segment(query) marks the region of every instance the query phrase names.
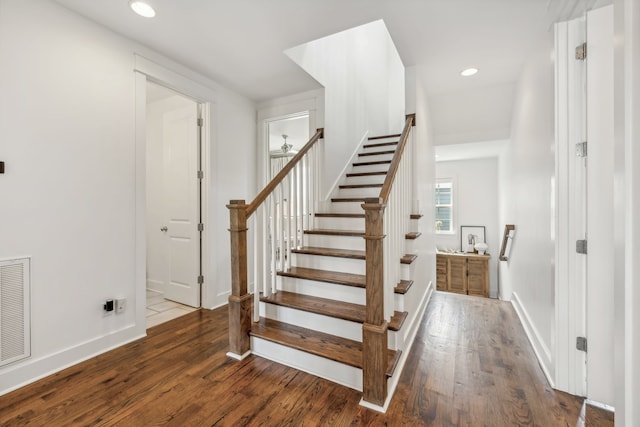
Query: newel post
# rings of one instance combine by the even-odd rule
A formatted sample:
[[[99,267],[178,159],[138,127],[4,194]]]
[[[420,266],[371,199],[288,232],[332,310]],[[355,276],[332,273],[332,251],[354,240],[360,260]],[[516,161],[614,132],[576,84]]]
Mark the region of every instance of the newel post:
[[[387,323],[384,317],[384,277],[383,248],[384,230],[383,217],[386,204],[382,203],[382,198],[366,199],[362,206],[365,213],[366,267],[366,311],[365,322],[363,326],[363,400],[376,405],[383,406],[387,396],[387,380],[386,376],[387,364]]]
[[[232,284],[229,299],[229,345],[230,349],[228,355],[237,359],[241,359],[247,356],[250,351],[250,340],[249,333],[251,325],[251,312],[252,298],[247,289],[247,224],[246,205],[244,200],[231,200],[227,207],[230,213],[231,266],[231,274]]]

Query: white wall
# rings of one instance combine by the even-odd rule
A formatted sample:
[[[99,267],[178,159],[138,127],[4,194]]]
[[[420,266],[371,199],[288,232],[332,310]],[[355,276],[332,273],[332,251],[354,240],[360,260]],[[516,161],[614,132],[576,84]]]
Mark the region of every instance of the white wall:
[[[435,163],[436,179],[447,178],[453,179],[454,185],[454,200],[453,221],[455,234],[435,234],[435,244],[440,249],[460,249],[460,225],[485,226],[485,236],[488,247],[487,251],[491,256],[489,263],[490,286],[489,293],[491,297],[497,297],[497,263],[503,231],[499,229],[498,218],[498,157],[474,159],[452,161],[440,161]]]
[[[420,201],[420,208],[423,215],[419,222],[419,231],[423,233],[416,241],[416,251],[419,256],[415,277],[423,279],[415,281],[422,293],[430,283],[435,290],[435,259],[434,218],[435,214],[434,199],[435,162],[433,128],[431,118],[431,113],[426,90],[425,70],[421,67],[414,67],[407,76],[410,80],[407,86],[409,88],[415,87],[415,94],[410,102],[415,102],[416,125],[414,129],[415,147],[414,169],[416,178],[416,199]],[[409,113],[412,105],[408,104],[407,108]]]
[[[136,262],[145,262],[136,258],[136,208],[142,195],[136,193],[135,97],[134,52],[144,52],[160,61],[164,59],[49,1],[0,0],[0,151],[6,164],[6,173],[0,176],[0,192],[3,200],[0,212],[0,259],[26,255],[31,256],[32,358],[0,369],[0,394],[54,371],[144,335],[144,314],[138,313],[141,301],[135,300],[145,286],[143,281],[136,282]],[[215,227],[208,243],[215,260],[211,266],[211,295],[224,294],[230,287],[228,216],[224,204],[228,199],[245,197],[254,194],[255,108],[251,102],[217,85],[216,124],[212,137],[216,146],[210,159],[214,176],[211,181],[210,218]],[[105,314],[101,306],[106,298],[125,297],[129,299],[128,310],[121,314]],[[248,152],[249,161],[237,156],[237,152]],[[208,305],[225,299],[209,298]],[[227,177],[224,186],[219,184],[223,176]]]
[[[322,193],[326,199],[330,192],[342,177],[349,160],[366,137],[401,132],[404,121],[405,102],[404,67],[383,21],[379,20],[289,49],[285,53],[296,63],[325,87],[325,170]]]
[[[554,277],[553,264],[555,252],[553,239],[552,202],[553,193],[551,189],[554,172],[554,66],[552,58],[554,40],[551,31],[540,48],[531,52],[517,85],[513,114],[510,143],[501,159],[499,177],[500,187],[499,206],[499,224],[515,224],[516,230],[509,261],[499,263],[501,298],[508,300],[512,298],[547,376],[553,378],[553,364],[551,356],[554,309]]]

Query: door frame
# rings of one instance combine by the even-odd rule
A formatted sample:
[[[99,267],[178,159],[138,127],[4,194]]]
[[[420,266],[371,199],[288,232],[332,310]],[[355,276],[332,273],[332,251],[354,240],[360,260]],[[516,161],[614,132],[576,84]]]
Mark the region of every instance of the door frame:
[[[587,391],[587,376],[586,353],[576,350],[576,336],[586,336],[587,321],[586,304],[587,281],[585,256],[575,252],[575,240],[586,238],[586,216],[584,223],[576,227],[572,218],[586,214],[579,205],[586,201],[576,196],[577,189],[576,169],[578,160],[575,154],[575,143],[586,140],[586,100],[581,92],[585,84],[586,63],[574,59],[574,48],[586,39],[586,16],[572,20],[555,24],[556,69],[555,74],[555,112],[556,116],[555,143],[555,181],[553,186],[555,209],[554,215],[555,259],[554,280],[555,308],[552,342],[553,372],[549,379],[554,388],[576,395],[585,396]]]
[[[202,168],[204,175],[202,182],[201,212],[204,229],[201,235],[202,243],[201,254],[201,267],[204,277],[204,281],[201,286],[201,307],[205,306],[211,291],[208,286],[211,276],[211,261],[213,254],[209,237],[210,230],[209,193],[211,181],[212,136],[211,130],[215,125],[214,111],[216,102],[215,91],[141,55],[134,54],[135,64],[134,70],[135,86],[135,221],[135,275],[136,291],[135,295],[136,317],[136,331],[141,334],[146,334],[146,227],[146,93],[147,81],[164,86],[192,99],[201,105],[203,122],[202,133]]]

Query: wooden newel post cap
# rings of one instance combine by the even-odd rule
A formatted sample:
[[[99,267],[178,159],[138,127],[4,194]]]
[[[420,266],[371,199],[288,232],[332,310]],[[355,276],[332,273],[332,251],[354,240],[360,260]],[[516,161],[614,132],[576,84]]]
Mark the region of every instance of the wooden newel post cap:
[[[229,205],[228,203],[227,208],[232,209],[237,209],[242,208],[247,205],[246,204],[245,200],[230,200]]]

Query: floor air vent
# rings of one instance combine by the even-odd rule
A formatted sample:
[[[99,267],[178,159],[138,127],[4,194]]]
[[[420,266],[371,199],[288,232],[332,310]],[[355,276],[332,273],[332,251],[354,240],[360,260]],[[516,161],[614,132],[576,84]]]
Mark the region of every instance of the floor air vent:
[[[20,259],[0,260],[0,366],[25,358],[30,356],[30,303],[29,286],[30,263],[29,257]]]

